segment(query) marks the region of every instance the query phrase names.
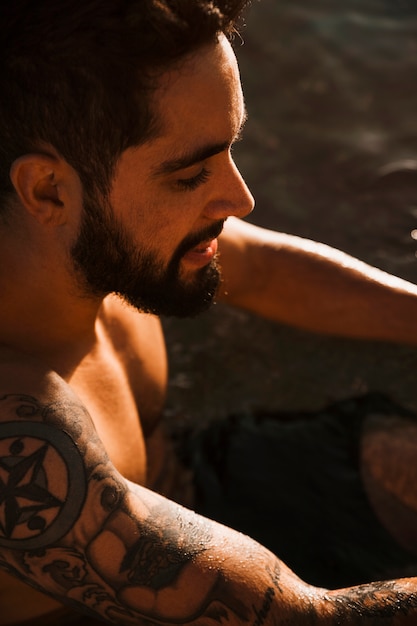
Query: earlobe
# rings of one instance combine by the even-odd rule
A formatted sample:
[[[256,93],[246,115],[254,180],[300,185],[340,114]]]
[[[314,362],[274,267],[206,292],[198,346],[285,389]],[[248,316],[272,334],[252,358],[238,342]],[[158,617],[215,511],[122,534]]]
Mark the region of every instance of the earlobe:
[[[46,155],[33,153],[24,155],[15,160],[12,165],[10,171],[10,176],[12,183],[21,202],[28,212],[41,223],[48,223],[52,221],[56,221],[60,214],[63,203],[60,198],[57,176],[58,161],[54,157]]]

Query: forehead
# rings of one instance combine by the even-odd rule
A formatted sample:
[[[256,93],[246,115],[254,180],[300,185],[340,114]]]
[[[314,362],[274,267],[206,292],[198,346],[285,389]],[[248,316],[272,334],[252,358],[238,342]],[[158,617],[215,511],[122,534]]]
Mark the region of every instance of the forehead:
[[[173,130],[187,118],[189,123],[194,123],[198,124],[199,118],[207,123],[210,119],[218,121],[222,118],[226,118],[225,123],[235,123],[235,117],[240,117],[243,104],[243,98],[237,61],[231,45],[223,36],[218,43],[214,43],[199,50],[191,56],[186,58],[179,67],[163,76],[160,87],[156,93],[156,104],[165,133]]]
[[[122,189],[124,194],[130,190],[136,191],[140,181],[144,182],[189,164],[203,160],[203,155],[215,154],[227,148],[235,140],[244,120],[245,112],[243,96],[237,62],[232,48],[226,38],[222,37],[219,41],[203,48],[184,60],[177,68],[162,75],[159,80],[159,85],[152,97],[152,102],[156,110],[157,123],[159,130],[157,135],[139,146],[128,148],[119,159],[113,184],[113,195]]]
[[[162,76],[157,89],[154,93],[152,101],[155,108],[160,132],[152,139],[139,148],[143,157],[168,160],[183,152],[196,151],[210,144],[217,145],[231,143],[240,129],[244,116],[244,102],[237,61],[231,45],[223,36],[219,42],[206,46],[184,60],[180,66]]]

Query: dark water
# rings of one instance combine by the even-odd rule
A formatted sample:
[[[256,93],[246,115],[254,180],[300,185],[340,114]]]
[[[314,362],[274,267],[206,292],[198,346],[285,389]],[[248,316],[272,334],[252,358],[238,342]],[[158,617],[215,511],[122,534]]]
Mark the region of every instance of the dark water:
[[[238,160],[257,198],[258,208],[252,219],[259,223],[325,241],[411,280],[417,281],[416,244],[410,234],[417,225],[417,3],[395,0],[352,0],[345,2],[309,0],[263,0],[254,4],[247,19],[243,46],[237,48],[250,117],[245,140],[238,149]]]

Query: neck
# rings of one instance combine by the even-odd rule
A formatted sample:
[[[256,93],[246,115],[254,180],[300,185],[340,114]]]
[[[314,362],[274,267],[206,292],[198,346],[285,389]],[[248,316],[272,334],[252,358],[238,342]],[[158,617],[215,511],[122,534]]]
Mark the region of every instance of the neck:
[[[74,279],[57,263],[46,263],[32,258],[29,253],[25,259],[15,262],[11,255],[7,257],[3,250],[0,260],[0,290],[1,296],[0,319],[0,346],[28,354],[40,359],[62,375],[68,369],[87,352],[91,350],[97,341],[97,321],[103,299],[84,297],[78,293]]]
[[[65,378],[67,378],[86,355],[88,353],[92,352],[98,341],[97,327],[98,323],[98,308],[95,313],[87,312],[85,316],[80,315],[80,311],[74,311],[75,315],[71,317],[71,307],[64,311],[50,308],[46,302],[40,311],[33,306],[28,307],[23,315],[13,315],[13,308],[5,314],[0,316],[0,347],[9,349],[35,357]]]

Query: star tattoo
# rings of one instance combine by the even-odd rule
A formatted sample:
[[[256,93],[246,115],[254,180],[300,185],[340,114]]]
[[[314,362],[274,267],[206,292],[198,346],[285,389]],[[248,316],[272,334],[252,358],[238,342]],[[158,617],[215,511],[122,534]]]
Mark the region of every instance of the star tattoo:
[[[0,532],[8,539],[13,538],[17,527],[22,524],[27,524],[27,531],[41,532],[46,528],[47,520],[40,514],[46,509],[55,509],[57,515],[62,508],[63,501],[50,492],[48,488],[43,463],[49,446],[45,444],[28,456],[19,456],[16,452],[24,452],[24,444],[20,439],[13,442],[10,447],[11,456],[0,458]]]

